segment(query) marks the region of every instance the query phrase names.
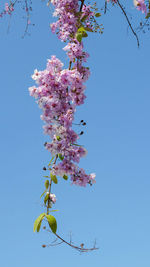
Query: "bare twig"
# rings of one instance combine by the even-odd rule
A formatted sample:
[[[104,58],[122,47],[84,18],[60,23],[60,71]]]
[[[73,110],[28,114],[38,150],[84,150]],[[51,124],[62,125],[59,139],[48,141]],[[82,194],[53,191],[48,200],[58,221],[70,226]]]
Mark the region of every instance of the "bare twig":
[[[84,252],[89,252],[94,251],[100,249],[96,247],[96,240],[94,243],[93,247],[89,248],[85,248],[84,245],[84,243],[80,244],[80,246],[74,245],[73,246],[72,240],[70,237],[70,241],[71,242],[67,241],[56,233],[55,234],[56,238],[57,237],[51,244],[47,245],[42,245],[42,247],[46,247],[55,246],[59,245],[63,243],[67,244],[67,245],[76,250],[83,253]],[[45,226],[44,225],[43,229],[50,233],[52,233],[48,228],[47,230]],[[59,242],[57,242],[57,240],[62,240]]]
[[[25,4],[26,18],[26,25],[23,36],[21,37],[23,38],[27,35],[29,35],[28,30],[29,26],[31,22],[30,21],[30,15],[29,11],[28,0],[25,0]]]
[[[107,0],[105,0],[105,1],[104,14],[106,14],[107,8]]]
[[[128,17],[125,10],[119,0],[117,0],[118,5],[122,11],[126,19],[131,30],[137,41],[137,46],[139,47],[140,46],[139,39],[136,32],[134,30]]]
[[[74,245],[71,243],[65,240],[57,234],[55,234],[57,237],[59,239],[64,243],[77,250],[80,252],[88,252],[100,249],[95,247],[95,242],[94,245],[92,248],[84,248],[84,244],[83,243],[79,246]]]

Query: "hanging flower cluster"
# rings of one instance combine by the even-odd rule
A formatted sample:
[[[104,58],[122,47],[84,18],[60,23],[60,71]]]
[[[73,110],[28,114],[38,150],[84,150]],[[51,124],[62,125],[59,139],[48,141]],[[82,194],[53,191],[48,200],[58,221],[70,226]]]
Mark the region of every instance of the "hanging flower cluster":
[[[96,249],[95,246],[91,249],[85,249],[82,244],[78,247],[68,243],[56,234],[57,228],[57,223],[55,217],[50,214],[54,210],[50,210],[56,202],[56,196],[51,191],[52,182],[58,184],[57,176],[61,177],[67,181],[69,175],[72,183],[81,186],[91,185],[95,183],[95,173],[87,174],[84,169],[78,166],[81,158],[85,156],[87,152],[85,148],[78,144],[79,135],[83,134],[83,131],[79,134],[72,128],[77,106],[83,105],[85,98],[85,83],[89,77],[90,73],[89,68],[83,65],[89,56],[84,50],[82,39],[88,37],[88,32],[96,32],[103,33],[103,28],[97,23],[96,19],[102,15],[97,12],[96,2],[91,6],[85,4],[85,0],[49,0],[48,5],[51,3],[54,7],[54,11],[53,15],[58,20],[50,25],[52,32],[57,34],[58,38],[63,42],[67,43],[63,49],[67,54],[69,61],[69,66],[65,70],[63,63],[55,56],[51,56],[47,63],[45,70],[41,71],[35,70],[32,76],[37,85],[29,88],[30,95],[36,99],[39,106],[43,112],[40,118],[45,122],[44,129],[44,133],[49,136],[50,141],[45,143],[46,149],[51,153],[52,157],[48,167],[44,167],[43,170],[50,171],[50,176],[45,176],[45,190],[41,197],[44,196],[44,204],[47,211],[39,215],[34,224],[34,231],[39,232],[43,219],[46,219],[52,231],[60,240],[82,252]],[[25,10],[27,23],[24,35],[27,34],[28,26],[31,24],[30,19],[30,15],[32,0],[15,0],[5,4],[5,8],[0,14],[0,18],[7,14],[11,15],[14,10],[15,3],[24,3],[23,10]],[[136,8],[146,15],[147,20],[150,16],[150,0],[134,0],[134,4]],[[129,21],[124,9],[118,0],[106,0],[105,3],[110,2],[114,5],[118,4],[126,18],[131,29],[136,37],[139,45],[138,38]],[[86,124],[82,119],[79,124],[83,126]],[[43,229],[47,229],[44,225]]]
[[[63,41],[68,41],[68,44],[64,48],[70,60],[70,67],[67,69],[63,69],[63,63],[53,55],[48,61],[46,69],[43,71],[37,71],[36,69],[32,77],[38,85],[38,87],[29,87],[30,95],[38,99],[39,107],[43,110],[43,114],[41,117],[45,122],[44,130],[45,134],[49,135],[52,141],[45,144],[46,149],[50,151],[51,155],[58,158],[57,163],[53,164],[51,170],[51,174],[63,177],[70,175],[72,183],[77,185],[84,186],[88,184],[92,185],[95,181],[95,174],[86,174],[84,169],[78,167],[77,163],[79,163],[81,157],[85,156],[87,152],[85,148],[77,144],[79,136],[72,128],[72,124],[76,107],[84,103],[85,95],[85,82],[88,78],[90,73],[88,68],[83,65],[89,55],[84,51],[83,47],[82,38],[87,35],[87,30],[92,32],[91,19],[95,14],[90,10],[90,6],[83,4],[81,12],[80,10],[78,0],[74,1],[66,0],[52,0],[51,2],[55,7],[54,16],[58,17],[58,21],[50,25],[53,32],[58,29],[57,33],[59,38]]]
[[[52,158],[48,166],[43,168],[43,170],[50,170],[50,176],[44,176],[49,179],[45,181],[45,186],[46,190],[43,192],[45,208],[47,208],[47,212],[40,215],[36,220],[34,224],[34,231],[39,231],[43,219],[46,218],[53,233],[56,233],[57,227],[56,219],[51,215],[49,210],[56,201],[56,196],[51,191],[52,182],[57,183],[57,176],[62,177],[67,180],[69,175],[70,176],[72,183],[81,186],[92,185],[95,181],[95,173],[86,174],[85,170],[77,165],[79,164],[81,157],[85,156],[87,152],[85,148],[77,143],[80,135],[83,134],[83,130],[79,135],[72,129],[75,112],[78,105],[83,104],[86,97],[85,94],[85,84],[90,74],[89,68],[84,66],[84,64],[89,56],[84,50],[82,39],[88,36],[88,32],[94,32],[98,24],[94,27],[94,23],[96,23],[95,17],[99,17],[101,13],[95,13],[92,11],[90,6],[85,5],[84,0],[81,1],[80,6],[78,0],[51,0],[51,2],[54,6],[55,10],[53,15],[57,17],[57,21],[51,24],[52,32],[57,32],[58,38],[67,43],[63,50],[67,53],[69,60],[69,65],[68,69],[63,68],[63,63],[53,55],[47,62],[46,69],[42,71],[35,70],[32,76],[37,85],[29,88],[30,95],[36,99],[39,106],[43,111],[41,118],[45,123],[44,127],[44,133],[50,137],[50,142],[46,142],[45,145],[46,149],[51,153]],[[82,119],[80,125],[84,126],[86,124]]]
[[[43,219],[46,218],[53,233],[56,234],[57,226],[56,219],[50,214],[52,206],[56,201],[56,196],[51,191],[52,182],[57,183],[57,176],[62,177],[66,180],[70,177],[72,183],[84,187],[88,184],[92,185],[95,181],[95,173],[87,174],[84,169],[79,167],[80,158],[85,156],[87,152],[85,148],[78,144],[79,135],[83,133],[77,134],[72,127],[77,106],[79,106],[83,104],[86,97],[85,94],[85,83],[89,77],[90,73],[89,68],[84,65],[84,64],[89,56],[87,52],[84,51],[83,42],[83,38],[87,37],[89,32],[101,32],[101,28],[95,19],[101,16],[101,14],[97,12],[97,8],[85,4],[85,0],[50,0],[54,7],[54,11],[53,15],[58,20],[50,25],[52,32],[57,34],[58,38],[63,42],[67,43],[63,49],[67,54],[69,61],[68,68],[66,69],[61,61],[55,56],[51,56],[47,63],[45,70],[41,71],[35,70],[32,76],[37,85],[29,88],[30,95],[37,99],[37,103],[43,112],[40,118],[45,122],[44,129],[44,133],[50,137],[50,141],[45,143],[45,148],[51,153],[52,158],[48,166],[42,169],[50,171],[50,176],[44,176],[50,180],[45,180],[45,187],[46,189],[43,194],[45,207],[47,208],[47,212],[41,214],[36,220],[34,224],[34,231],[39,231]],[[81,120],[80,124],[85,126],[85,122]],[[111,2],[116,3],[119,1],[113,0]]]
[[[72,122],[74,118],[74,114],[77,106],[83,104],[85,97],[84,93],[85,87],[83,83],[87,78],[89,74],[89,70],[80,66],[80,71],[76,68],[71,70],[67,69],[63,69],[63,65],[61,61],[54,56],[48,61],[46,70],[38,72],[36,69],[32,77],[37,83],[39,87],[33,87],[29,88],[31,95],[38,99],[39,107],[43,109],[43,115],[40,117],[47,123],[44,127],[44,132],[50,136],[52,140],[51,144],[46,142],[45,147],[51,152],[52,156],[58,155],[61,162],[52,166],[52,171],[53,175],[63,176],[66,175],[71,175],[71,180],[76,184],[84,186],[89,183],[93,180],[93,175],[86,175],[83,169],[78,168],[74,163],[75,162],[79,163],[81,157],[86,156],[86,150],[82,147],[76,144],[79,137],[77,133],[72,129]]]

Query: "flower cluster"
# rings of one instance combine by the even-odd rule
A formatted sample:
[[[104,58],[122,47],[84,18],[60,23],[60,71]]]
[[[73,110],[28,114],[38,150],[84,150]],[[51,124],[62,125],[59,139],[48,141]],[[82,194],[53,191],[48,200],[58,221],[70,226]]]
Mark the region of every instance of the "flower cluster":
[[[59,17],[59,19],[55,22],[50,25],[53,33],[58,29],[59,35],[58,33],[59,38],[63,41],[65,41],[69,39],[71,33],[73,33],[77,31],[77,19],[78,19],[74,14],[78,12],[79,9],[78,0],[73,0],[75,1],[69,0],[63,0],[59,1],[57,0],[53,0],[50,2],[54,5],[55,9],[54,13],[53,14],[54,17]]]
[[[84,24],[90,26],[89,18],[94,15],[90,10],[90,6],[83,5],[83,11],[81,11],[77,0],[74,1],[70,0],[52,0],[51,2],[55,7],[54,16],[58,17],[58,21],[50,25],[53,32],[58,28],[58,37],[63,41],[68,41],[68,44],[64,48],[70,60],[70,67],[67,69],[63,69],[63,63],[53,55],[50,60],[48,60],[46,69],[43,71],[37,71],[36,69],[32,77],[36,82],[38,87],[29,87],[30,95],[38,99],[38,103],[43,112],[41,119],[45,121],[44,132],[52,138],[52,142],[47,142],[45,146],[52,156],[56,156],[60,160],[52,166],[52,171],[53,175],[57,175],[62,177],[70,175],[71,181],[75,184],[82,186],[86,186],[86,184],[94,184],[95,174],[91,174],[87,175],[83,169],[78,167],[77,163],[79,163],[81,157],[85,156],[87,152],[85,148],[77,144],[79,136],[72,128],[72,124],[76,107],[84,103],[85,96],[84,92],[85,88],[84,82],[88,79],[90,73],[88,68],[83,65],[89,55],[83,50],[83,42],[76,40],[76,34],[81,25],[80,20],[84,20]]]
[[[40,117],[47,123],[44,127],[44,132],[50,136],[53,142],[45,144],[46,148],[51,152],[52,156],[61,155],[62,161],[56,165],[56,163],[53,167],[53,174],[61,176],[67,175],[71,175],[72,182],[77,184],[84,185],[92,180],[93,176],[85,174],[83,170],[78,168],[73,162],[79,163],[81,157],[86,156],[86,150],[82,147],[76,144],[79,137],[72,128],[72,122],[74,118],[74,113],[76,109],[76,106],[83,104],[85,97],[84,93],[85,87],[82,82],[89,76],[85,69],[80,72],[75,68],[71,70],[67,69],[63,69],[63,65],[61,61],[54,56],[53,55],[49,61],[48,59],[46,70],[38,72],[36,69],[32,77],[38,85],[38,87],[33,87],[29,88],[30,95],[38,99],[39,107],[43,109],[43,115]]]

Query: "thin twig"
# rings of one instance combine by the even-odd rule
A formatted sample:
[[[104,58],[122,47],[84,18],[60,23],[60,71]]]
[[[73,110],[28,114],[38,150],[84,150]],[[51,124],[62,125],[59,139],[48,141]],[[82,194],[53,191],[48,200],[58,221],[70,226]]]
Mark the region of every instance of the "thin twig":
[[[81,252],[87,252],[97,250],[100,248],[96,248],[95,245],[91,248],[85,248],[84,249],[83,244],[79,247],[80,246],[73,245],[73,244],[68,242],[61,237],[57,234],[55,232],[55,234],[57,237],[59,239],[64,243],[77,250]]]
[[[56,246],[60,244],[64,243],[71,247],[72,248],[77,250],[78,251],[83,253],[84,252],[88,252],[100,249],[96,247],[96,241],[94,242],[94,246],[91,248],[84,248],[84,244],[79,245],[81,246],[73,245],[71,238],[69,243],[68,241],[67,241],[56,233],[55,232],[55,236],[57,237],[57,239],[55,239],[52,243],[48,245],[44,245],[43,247],[55,246],[56,245]],[[52,233],[48,228],[47,230],[44,226],[44,230],[45,230],[50,233]],[[60,241],[61,239],[61,242],[57,243],[56,243],[58,238]]]
[[[140,46],[139,39],[131,24],[131,23],[127,15],[125,10],[121,4],[119,0],[117,0],[118,5],[122,11],[125,17],[132,32],[136,38],[137,42],[137,46],[139,47]]]
[[[50,198],[52,183],[52,179],[50,179],[49,188],[49,196],[47,206],[47,216],[49,213],[49,208],[51,200]],[[58,158],[58,154],[57,154],[54,161],[53,165],[55,165]]]
[[[107,8],[107,0],[105,0],[105,1],[104,14],[106,14]]]
[[[25,4],[26,18],[26,25],[23,36],[21,37],[23,38],[28,34],[29,36],[28,30],[30,23],[30,19],[29,21],[30,16],[28,2],[29,1],[25,0]]]

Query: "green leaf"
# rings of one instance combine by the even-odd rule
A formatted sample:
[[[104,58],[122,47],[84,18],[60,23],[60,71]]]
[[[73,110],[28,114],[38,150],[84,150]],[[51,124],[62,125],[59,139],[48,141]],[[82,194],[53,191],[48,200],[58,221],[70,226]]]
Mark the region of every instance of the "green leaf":
[[[49,194],[46,194],[45,199],[44,197],[44,202],[46,206],[46,202],[47,202],[49,198]]]
[[[41,213],[43,214],[40,214],[38,218],[35,220],[33,229],[34,233],[35,231],[39,232],[41,224],[42,221],[46,214],[45,213]],[[39,226],[39,224],[40,224],[40,225]]]
[[[85,30],[89,32],[93,32],[93,30],[91,28],[87,27],[85,27]]]
[[[62,160],[64,159],[64,155],[63,157],[62,154],[58,154],[59,159]]]
[[[147,16],[144,18],[147,19],[150,17],[150,12],[148,12]]]
[[[56,136],[56,138],[59,142],[61,140],[60,136]]]
[[[56,175],[53,175],[51,172],[50,176],[52,180],[56,185],[58,182]]]
[[[82,37],[88,37],[88,34],[85,32],[83,32],[82,35]]]
[[[45,178],[51,178],[48,176],[42,176]]]
[[[54,216],[50,215],[46,215],[47,220],[51,229],[53,233],[56,233],[57,227],[57,222]]]
[[[48,165],[49,166],[50,166],[52,162],[55,157],[53,156],[50,161]]]
[[[56,212],[60,210],[58,210],[50,210],[50,212]]]
[[[75,36],[79,43],[80,42],[82,41],[82,33],[76,33],[76,36]]]
[[[81,20],[81,22],[84,22],[88,17],[88,15],[85,15]]]
[[[72,144],[72,145],[80,147],[84,147],[82,145],[76,144]]]
[[[46,192],[46,190],[45,190],[40,197],[41,199],[42,197]]]
[[[66,174],[65,176],[64,174],[63,179],[68,180],[68,176]]]
[[[43,220],[41,220],[37,227],[37,232],[39,232],[41,227],[42,221]]]
[[[79,28],[78,28],[77,32],[81,33],[86,32],[85,28],[82,26]]]
[[[49,185],[49,180],[46,180],[45,183],[45,188],[48,189]]]
[[[100,17],[101,15],[101,13],[97,13],[96,12],[95,17]]]
[[[75,15],[78,17],[80,17],[82,13],[81,11],[80,12],[76,12]]]

